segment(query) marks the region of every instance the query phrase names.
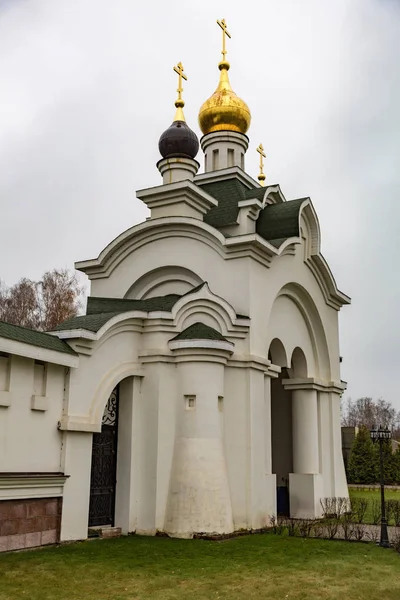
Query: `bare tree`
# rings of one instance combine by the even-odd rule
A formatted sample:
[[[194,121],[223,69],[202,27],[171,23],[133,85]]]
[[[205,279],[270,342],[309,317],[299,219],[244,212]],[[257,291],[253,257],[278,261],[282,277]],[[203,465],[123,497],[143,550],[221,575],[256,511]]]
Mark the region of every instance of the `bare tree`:
[[[34,329],[38,329],[39,323],[39,318],[37,308],[37,302],[36,283],[26,278],[22,278],[21,280],[10,288],[7,288],[3,283],[0,295],[0,319],[15,324]]]
[[[368,396],[354,400],[348,398],[342,405],[342,426],[359,427],[363,426],[369,429],[380,425],[389,427],[393,432],[395,437],[400,436],[400,411],[397,411],[390,402],[383,399],[374,400]]]
[[[30,328],[45,331],[49,331],[55,328],[61,322],[78,314],[81,303],[80,299],[82,292],[76,275],[70,273],[67,269],[55,270],[45,272],[41,281],[37,282],[24,278],[9,288],[0,282],[0,320]]]

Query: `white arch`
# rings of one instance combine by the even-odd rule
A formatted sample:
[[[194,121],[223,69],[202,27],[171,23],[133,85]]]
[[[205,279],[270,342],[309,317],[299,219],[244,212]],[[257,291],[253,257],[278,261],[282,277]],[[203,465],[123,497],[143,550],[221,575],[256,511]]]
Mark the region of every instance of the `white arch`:
[[[90,425],[94,425],[101,429],[101,425],[104,408],[110,395],[115,387],[123,380],[129,377],[144,377],[144,372],[140,363],[134,362],[127,362],[115,366],[105,374],[98,384],[95,390],[91,400],[88,421]]]
[[[309,337],[313,351],[316,373],[316,375],[326,380],[331,380],[331,369],[330,358],[326,336],[323,324],[317,308],[310,294],[300,285],[296,283],[289,283],[282,287],[276,296],[275,301],[281,296],[287,296],[297,305],[304,319],[309,335]]]
[[[293,349],[291,360],[291,375],[295,378],[308,378],[308,369],[307,360],[303,350],[298,346]]]
[[[281,367],[286,368],[289,366],[287,355],[285,348],[282,342],[279,338],[274,338],[270,343],[268,353],[268,357],[271,356],[272,363]]]
[[[160,295],[165,295],[165,292],[158,294],[157,289],[167,283],[171,282],[185,284],[187,289],[183,293],[201,284],[202,280],[195,272],[187,268],[176,265],[166,265],[152,270],[144,274],[134,282],[124,296],[126,298],[131,298],[144,299],[148,297]]]
[[[220,256],[224,256],[225,237],[216,229],[201,220],[184,217],[165,217],[157,219],[152,219],[139,224],[125,231],[113,241],[94,259],[75,263],[75,268],[92,276],[102,276],[111,274],[121,261],[141,247],[165,237],[169,238],[175,236],[195,238],[198,242],[203,243],[214,249]]]

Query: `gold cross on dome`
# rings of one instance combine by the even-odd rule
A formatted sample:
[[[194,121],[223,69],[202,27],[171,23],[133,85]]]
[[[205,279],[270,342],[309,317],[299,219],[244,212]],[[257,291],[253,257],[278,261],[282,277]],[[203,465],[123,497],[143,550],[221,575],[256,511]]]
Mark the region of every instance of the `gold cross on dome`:
[[[184,68],[181,62],[179,62],[175,67],[174,65],[173,69],[178,75],[178,86],[177,90],[178,94],[178,100],[181,100],[181,95],[183,91],[182,83],[182,79],[186,80],[187,82],[187,77],[185,73],[184,72]]]
[[[225,61],[226,53],[227,55],[226,44],[226,37],[232,38],[231,37],[231,36],[227,29],[227,26],[224,18],[221,21],[217,20],[217,24],[219,25],[222,30],[222,53],[223,61]]]
[[[262,144],[260,143],[256,150],[260,155],[260,165],[259,163],[260,172],[258,176],[258,179],[260,183],[260,185],[264,186],[265,177],[266,179],[264,172],[263,173],[264,165],[263,158],[267,158]]]

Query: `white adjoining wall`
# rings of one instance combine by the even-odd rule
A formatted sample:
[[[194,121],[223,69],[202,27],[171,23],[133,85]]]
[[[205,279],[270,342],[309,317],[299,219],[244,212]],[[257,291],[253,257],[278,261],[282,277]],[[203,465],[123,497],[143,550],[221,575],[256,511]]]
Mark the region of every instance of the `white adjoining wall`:
[[[10,355],[9,406],[0,407],[0,472],[39,472],[58,473],[61,469],[61,451],[62,435],[57,428],[57,423],[61,417],[63,400],[66,367],[50,363],[38,364],[42,371],[43,381],[38,390],[38,379],[35,386],[35,360],[16,355]],[[37,402],[32,402],[35,397]]]

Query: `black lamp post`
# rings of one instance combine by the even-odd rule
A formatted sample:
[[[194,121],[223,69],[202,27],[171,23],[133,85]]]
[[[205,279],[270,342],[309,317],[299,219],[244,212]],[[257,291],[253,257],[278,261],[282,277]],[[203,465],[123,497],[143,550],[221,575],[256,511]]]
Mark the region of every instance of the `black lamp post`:
[[[388,429],[381,426],[377,429],[372,429],[370,433],[371,438],[374,443],[379,442],[380,468],[380,477],[381,499],[381,525],[380,546],[387,548],[390,546],[388,534],[385,505],[384,486],[384,475],[383,452],[383,443],[387,440],[391,440],[391,431]]]

